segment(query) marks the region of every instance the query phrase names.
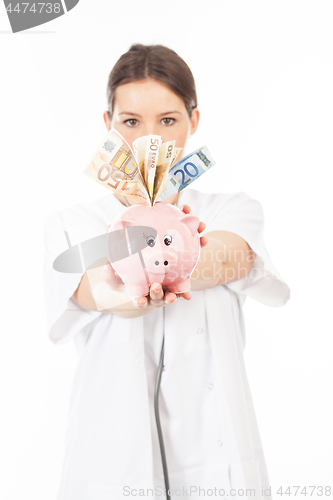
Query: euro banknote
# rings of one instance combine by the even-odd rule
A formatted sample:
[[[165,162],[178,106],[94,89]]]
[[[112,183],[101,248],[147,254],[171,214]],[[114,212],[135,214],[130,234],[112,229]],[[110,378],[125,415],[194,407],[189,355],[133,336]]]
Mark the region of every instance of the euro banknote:
[[[213,166],[216,165],[207,147],[204,146],[187,155],[178,162],[169,170],[165,188],[158,199],[155,201],[163,201],[169,198],[188,186]]]
[[[144,186],[144,184],[136,159],[132,150],[125,140],[115,129],[111,129],[101,143],[88,164],[83,173],[95,181],[114,192],[127,196],[133,196],[142,200],[150,202],[149,196]]]
[[[140,137],[133,142],[133,151],[122,136],[115,129],[111,129],[99,146],[83,173],[95,181],[114,192],[127,197],[135,197],[138,202],[153,204],[157,201],[165,201],[186,187],[212,167],[215,163],[206,145],[191,153],[176,163],[175,162],[182,149],[175,146],[175,140],[163,143],[161,136],[151,135]]]
[[[156,169],[156,174],[155,178],[153,195],[152,202],[154,203],[155,201],[161,194],[165,188],[168,176],[168,172],[174,159],[176,154],[175,150],[180,148],[175,148],[175,141],[170,141],[162,144],[161,146]]]
[[[144,178],[144,169],[145,153],[146,149],[147,139],[148,136],[142,136],[135,140],[132,145],[133,146],[133,150],[139,169],[142,178],[144,182],[144,185],[146,185]]]
[[[157,163],[158,163],[160,150],[162,143],[162,137],[155,135],[150,135],[139,138],[133,142],[133,150],[138,162],[140,171],[150,198],[153,202],[154,187]]]

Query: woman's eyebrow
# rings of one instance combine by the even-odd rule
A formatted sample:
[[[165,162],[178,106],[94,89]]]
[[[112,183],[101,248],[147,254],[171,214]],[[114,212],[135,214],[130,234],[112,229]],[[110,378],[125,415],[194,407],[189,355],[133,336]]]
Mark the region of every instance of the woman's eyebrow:
[[[159,114],[156,116],[163,116],[171,114],[183,114],[180,112],[175,110],[173,111],[167,111]],[[118,114],[120,115],[118,116],[126,114],[124,115],[136,116],[141,118],[143,116],[141,115],[136,113],[124,111]]]
[[[141,115],[139,114],[134,113],[130,112],[128,112],[124,111],[124,112],[119,113],[119,115],[123,115],[124,114],[128,115],[141,117]]]
[[[161,113],[157,116],[162,116],[172,114],[178,113],[176,114],[182,114],[181,112],[177,111],[168,111],[166,112]]]

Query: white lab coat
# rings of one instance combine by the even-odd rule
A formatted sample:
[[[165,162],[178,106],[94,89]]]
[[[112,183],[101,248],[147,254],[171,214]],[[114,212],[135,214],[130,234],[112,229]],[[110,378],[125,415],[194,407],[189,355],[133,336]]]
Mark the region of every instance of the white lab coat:
[[[165,307],[165,356],[160,391],[160,414],[167,459],[172,498],[200,499],[215,487],[218,498],[223,498],[220,490],[243,489],[242,498],[261,498],[262,487],[269,488],[269,482],[243,359],[245,339],[242,305],[247,295],[267,305],[279,307],[288,301],[290,293],[288,286],[272,264],[263,241],[263,211],[260,203],[242,192],[234,194],[205,194],[188,188],[180,193],[178,206],[187,203],[207,226],[204,234],[214,230],[224,230],[238,234],[248,243],[257,255],[253,270],[244,278],[232,283],[193,293],[190,301],[179,300]],[[68,247],[65,230],[72,245],[106,232],[106,226],[126,208],[111,193],[95,202],[77,205],[50,215],[45,222],[45,288],[49,339],[58,346],[73,340],[80,355],[72,387],[61,482],[57,500],[107,500],[138,497],[163,498],[164,481],[153,407],[153,394],[163,335],[163,308],[143,317],[128,319],[82,308],[71,297],[83,275],[58,273],[52,269],[53,260]],[[256,497],[251,491],[246,496],[245,489],[256,489]]]

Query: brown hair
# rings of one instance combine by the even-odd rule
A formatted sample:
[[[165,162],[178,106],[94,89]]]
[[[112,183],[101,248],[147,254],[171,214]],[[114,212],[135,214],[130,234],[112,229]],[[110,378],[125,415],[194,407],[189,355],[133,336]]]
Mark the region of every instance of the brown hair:
[[[120,57],[111,71],[108,81],[107,90],[108,113],[110,120],[113,112],[116,88],[120,85],[149,78],[152,78],[164,84],[184,101],[185,106],[190,117],[194,108],[197,107],[197,100],[195,82],[191,70],[182,58],[174,51],[162,45],[151,45],[133,44],[129,50]]]

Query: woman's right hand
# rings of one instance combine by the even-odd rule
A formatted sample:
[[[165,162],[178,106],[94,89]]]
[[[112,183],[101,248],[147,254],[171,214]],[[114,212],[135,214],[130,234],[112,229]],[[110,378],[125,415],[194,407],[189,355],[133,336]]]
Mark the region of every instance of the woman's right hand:
[[[149,309],[163,306],[164,305],[174,303],[178,298],[182,298],[186,300],[191,300],[191,292],[187,292],[176,294],[169,291],[159,283],[153,283],[150,288],[150,291],[148,295],[135,298],[129,298],[132,302],[134,307],[138,309],[145,310],[145,314]],[[109,262],[103,269],[101,275],[101,279],[109,285],[112,290],[126,294],[126,286]],[[181,209],[185,214],[189,214],[191,211],[191,207],[187,205],[183,205]],[[200,237],[200,246],[203,247],[209,242],[206,237]],[[199,235],[203,232],[206,226],[203,222],[199,223],[198,230]],[[107,231],[108,231],[111,225],[107,225]]]
[[[191,292],[186,292],[182,294],[176,294],[169,291],[159,283],[153,283],[150,288],[150,291],[148,295],[134,298],[128,297],[132,302],[133,306],[138,310],[145,310],[145,313],[153,308],[157,308],[167,304],[174,303],[178,297],[182,297],[186,300],[190,300],[191,296]],[[103,281],[114,291],[127,295],[125,284],[109,262],[104,267],[100,276]],[[107,225],[107,231],[108,231],[111,225]]]
[[[157,307],[159,307],[165,304],[171,303],[175,302],[178,298],[182,298],[186,300],[191,300],[191,293],[190,291],[178,294],[173,293],[168,291],[166,287],[162,287],[160,283],[155,283],[151,286],[149,295],[147,297],[143,296],[136,299],[135,303],[136,307],[139,307],[143,309],[151,305]],[[206,226],[201,220],[197,230],[199,235],[205,230]],[[185,214],[189,214],[191,211],[191,207],[186,204],[180,208]],[[208,242],[208,238],[200,236],[200,248],[204,247]]]
[[[178,297],[182,297],[186,300],[190,300],[191,296],[191,292],[187,292],[180,294],[176,294],[169,291],[159,283],[155,283],[150,287],[150,291],[148,295],[129,299],[132,300],[134,307],[138,309],[145,309],[149,306],[152,308],[156,308],[168,304],[170,304],[176,301]],[[109,262],[104,267],[101,273],[101,279],[108,284],[112,290],[121,293],[126,294],[126,288],[124,283]]]

